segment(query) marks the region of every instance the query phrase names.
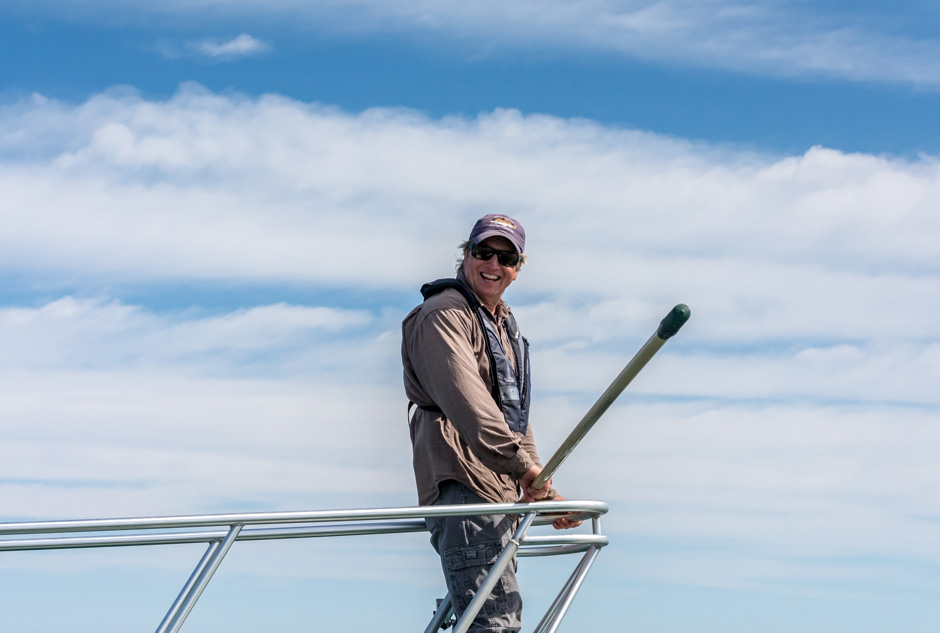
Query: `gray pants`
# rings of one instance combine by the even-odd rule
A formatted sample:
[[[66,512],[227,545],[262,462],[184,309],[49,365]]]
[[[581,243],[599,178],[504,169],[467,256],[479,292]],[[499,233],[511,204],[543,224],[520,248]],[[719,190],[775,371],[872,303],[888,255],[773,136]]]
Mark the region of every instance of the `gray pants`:
[[[431,534],[431,544],[441,557],[442,567],[455,614],[459,617],[470,603],[491,567],[511,537],[516,523],[514,516],[493,515],[491,516],[445,517],[426,518],[426,523]],[[471,625],[470,633],[515,633],[521,630],[522,601],[515,575],[517,561],[513,560],[502,576]],[[434,505],[449,505],[487,503],[469,489],[456,481],[445,481],[440,486],[440,495]]]

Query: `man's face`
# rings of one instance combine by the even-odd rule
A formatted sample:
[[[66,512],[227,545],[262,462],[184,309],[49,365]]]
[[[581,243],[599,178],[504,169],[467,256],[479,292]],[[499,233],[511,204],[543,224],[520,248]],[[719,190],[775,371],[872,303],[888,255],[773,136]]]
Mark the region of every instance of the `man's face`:
[[[494,311],[507,287],[516,279],[518,272],[515,267],[508,267],[500,265],[496,255],[486,261],[478,260],[469,253],[464,257],[463,269],[467,282],[488,309]],[[515,252],[515,248],[507,238],[496,236],[481,241],[480,246],[488,246],[495,249]]]

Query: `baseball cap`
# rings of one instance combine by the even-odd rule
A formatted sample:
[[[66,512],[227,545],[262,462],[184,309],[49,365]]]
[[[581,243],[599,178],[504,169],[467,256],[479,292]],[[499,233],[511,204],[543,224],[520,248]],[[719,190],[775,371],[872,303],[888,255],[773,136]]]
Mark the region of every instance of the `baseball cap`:
[[[490,237],[501,236],[510,240],[519,254],[523,253],[525,242],[525,231],[521,224],[509,216],[497,214],[488,214],[479,219],[475,224],[469,236],[469,241],[477,244]]]

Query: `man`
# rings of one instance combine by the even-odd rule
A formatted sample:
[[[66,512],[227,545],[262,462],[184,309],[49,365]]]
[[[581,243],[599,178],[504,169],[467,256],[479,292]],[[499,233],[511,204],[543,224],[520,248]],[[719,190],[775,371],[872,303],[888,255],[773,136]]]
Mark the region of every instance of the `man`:
[[[549,481],[541,490],[530,486],[542,470],[529,420],[529,348],[502,296],[516,278],[524,261],[525,231],[517,221],[504,215],[486,215],[475,223],[468,240],[461,245],[463,256],[455,279],[438,280],[421,287],[425,302],[413,310],[403,321],[402,355],[416,480],[420,505],[517,502],[521,493],[526,501],[558,498]],[[427,518],[433,548],[439,553],[455,613],[459,616],[472,599],[491,566],[511,536],[517,520],[514,516],[496,516]],[[512,563],[474,621],[471,631],[520,631],[522,601]],[[562,517],[554,521],[556,529],[575,527],[581,523]]]

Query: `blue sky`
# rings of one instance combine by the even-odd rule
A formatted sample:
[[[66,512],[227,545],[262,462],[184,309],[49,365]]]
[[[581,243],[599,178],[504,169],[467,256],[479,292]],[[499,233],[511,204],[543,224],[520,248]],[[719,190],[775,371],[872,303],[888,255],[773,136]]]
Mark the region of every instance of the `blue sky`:
[[[909,153],[938,151],[936,138],[921,126],[938,108],[935,34],[940,20],[932,4],[903,1],[885,10],[883,3],[817,3],[811,14],[799,3],[740,3],[743,18],[714,18],[714,30],[694,31],[694,25],[679,25],[661,39],[663,51],[627,50],[616,41],[593,42],[589,32],[571,34],[564,46],[547,45],[536,27],[531,40],[506,36],[484,16],[466,29],[449,22],[446,10],[437,24],[419,24],[422,7],[403,5],[402,16],[385,26],[370,23],[386,12],[380,3],[364,3],[361,9],[305,9],[302,3],[284,3],[281,11],[267,13],[245,2],[240,10],[215,2],[221,14],[177,9],[162,17],[125,7],[90,18],[77,9],[42,14],[24,7],[3,21],[3,74],[7,94],[36,92],[75,100],[113,85],[130,84],[149,96],[165,98],[176,91],[181,81],[196,81],[212,90],[284,94],[301,100],[329,103],[354,111],[379,106],[407,106],[438,116],[457,113],[471,115],[501,107],[591,119],[690,138],[800,151],[817,144],[849,151]],[[718,50],[699,58],[694,41],[681,40],[688,30],[698,39],[740,39],[740,50]],[[769,49],[766,62],[753,42],[765,31],[795,51],[816,46],[812,54]],[[234,41],[242,34],[258,44],[225,51],[200,48]],[[659,3],[663,21],[689,7]],[[710,14],[732,13],[733,3],[718,3]],[[596,3],[596,10],[616,11],[618,3]],[[824,45],[825,39],[848,40],[843,48]],[[565,30],[548,22],[544,31]],[[582,16],[588,28],[594,16]],[[611,39],[630,33],[603,34]]]
[[[0,41],[0,521],[409,505],[415,503],[398,355],[400,321],[417,300],[420,283],[452,273],[456,246],[482,213],[506,212],[525,223],[530,260],[507,295],[532,346],[536,388],[533,423],[545,459],[675,303],[688,303],[693,316],[555,477],[564,495],[610,502],[604,530],[612,537],[565,623],[570,630],[703,631],[935,631],[940,620],[939,466],[940,296],[940,139],[940,12],[933,3],[552,1],[461,5],[433,2],[171,1],[156,9],[120,0],[4,5]],[[441,582],[424,535],[384,541],[236,546],[189,619],[185,631],[309,630],[422,629]],[[18,631],[155,629],[200,552],[155,550],[0,555],[4,621]],[[529,560],[520,571],[533,615],[567,574],[564,564]],[[118,595],[123,608],[108,612],[96,595]],[[362,614],[360,589],[375,607]]]

